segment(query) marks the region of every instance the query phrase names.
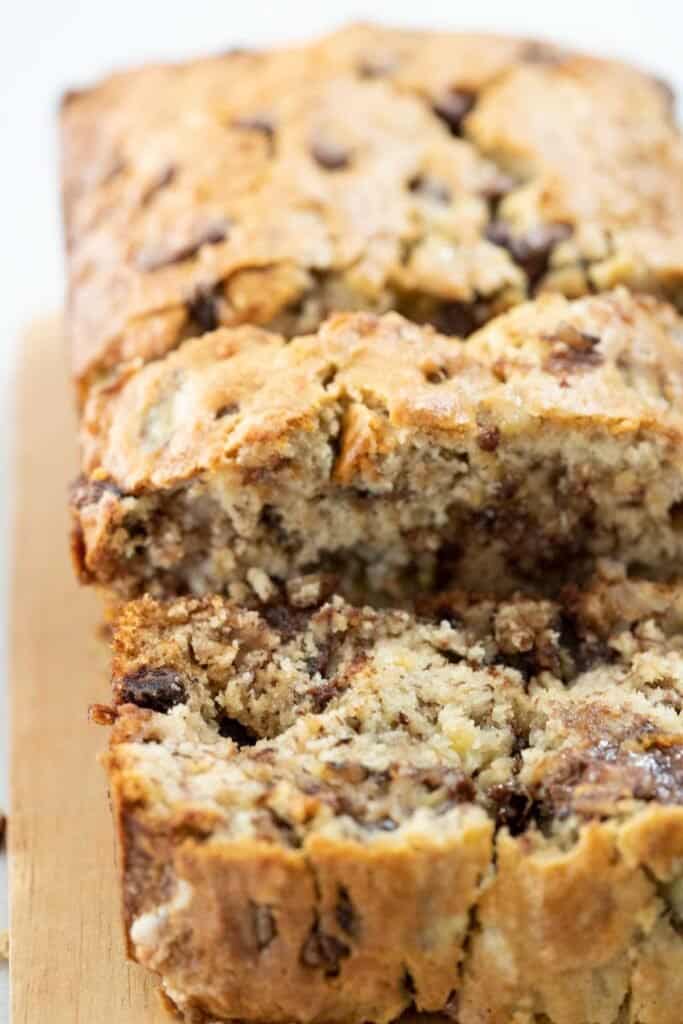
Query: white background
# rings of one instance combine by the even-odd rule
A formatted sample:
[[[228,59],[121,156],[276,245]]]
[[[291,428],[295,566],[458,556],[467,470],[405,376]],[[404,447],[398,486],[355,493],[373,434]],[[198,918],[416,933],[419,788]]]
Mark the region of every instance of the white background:
[[[361,3],[294,0],[284,3],[263,3],[247,0],[0,0],[0,403],[0,806],[6,806],[6,720],[7,588],[11,498],[9,455],[11,443],[11,381],[21,325],[40,313],[50,312],[60,304],[63,284],[59,212],[57,197],[57,157],[54,116],[58,97],[66,88],[86,83],[111,69],[153,58],[174,58],[227,48],[234,44],[255,45],[301,38],[326,30],[346,19],[382,21],[428,27],[467,27],[545,36],[586,49],[626,57],[666,77],[679,89],[683,81],[681,50],[683,7],[678,0],[575,0],[560,4],[555,0],[472,0],[468,3],[390,0]],[[6,969],[0,966],[0,1022],[6,1022]],[[4,865],[0,865],[0,930],[6,921]]]

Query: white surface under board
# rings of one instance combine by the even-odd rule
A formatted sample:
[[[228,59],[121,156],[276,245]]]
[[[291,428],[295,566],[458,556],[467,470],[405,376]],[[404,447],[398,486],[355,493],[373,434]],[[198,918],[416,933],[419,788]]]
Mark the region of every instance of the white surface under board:
[[[174,58],[227,48],[234,44],[260,45],[313,35],[348,19],[382,21],[428,27],[477,28],[545,36],[589,50],[627,57],[668,78],[679,91],[683,81],[680,47],[683,7],[672,0],[602,0],[574,0],[568,5],[530,0],[478,0],[474,3],[386,0],[367,0],[363,3],[292,0],[276,3],[236,3],[232,0],[116,0],[25,0],[0,7],[0,228],[3,237],[0,264],[0,514],[0,806],[6,806],[7,707],[6,703],[8,580],[11,492],[9,457],[11,442],[11,379],[21,324],[60,305],[62,296],[62,268],[54,113],[58,95],[70,86],[83,84],[113,68],[152,59]],[[0,965],[0,1024],[7,1022],[7,971]],[[7,920],[5,865],[0,859],[0,930]]]

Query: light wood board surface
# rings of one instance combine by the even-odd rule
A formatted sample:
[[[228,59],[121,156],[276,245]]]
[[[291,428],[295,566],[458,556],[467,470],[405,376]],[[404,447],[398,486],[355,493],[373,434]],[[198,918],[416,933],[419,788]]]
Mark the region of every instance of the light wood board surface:
[[[107,699],[105,647],[95,636],[100,613],[97,597],[76,585],[68,558],[66,492],[75,470],[74,417],[58,320],[33,328],[24,341],[17,384],[16,489],[13,590],[11,600],[11,697],[12,703],[10,839],[11,1024],[168,1024],[168,1016],[159,1005],[153,980],[124,958],[115,876],[113,842],[103,772],[95,757],[106,741],[106,731],[88,723],[88,703]]]

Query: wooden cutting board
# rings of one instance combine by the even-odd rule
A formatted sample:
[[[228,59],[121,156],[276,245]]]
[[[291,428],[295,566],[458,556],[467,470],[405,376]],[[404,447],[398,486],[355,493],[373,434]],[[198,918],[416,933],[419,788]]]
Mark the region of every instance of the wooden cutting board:
[[[66,492],[75,470],[74,419],[60,324],[57,320],[32,328],[23,343],[17,385],[15,482],[16,487],[13,590],[11,600],[11,794],[9,838],[12,1024],[169,1024],[154,991],[154,982],[139,968],[125,962],[115,875],[113,843],[103,771],[95,759],[107,740],[106,731],[88,723],[88,704],[107,697],[106,650],[95,634],[101,611],[95,594],[76,585],[68,558]]]

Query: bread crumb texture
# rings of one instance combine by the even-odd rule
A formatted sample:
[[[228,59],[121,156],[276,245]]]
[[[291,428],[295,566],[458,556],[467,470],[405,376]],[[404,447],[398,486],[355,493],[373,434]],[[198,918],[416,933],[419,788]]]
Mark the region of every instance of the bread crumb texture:
[[[561,600],[476,598],[455,591],[428,599],[414,611],[354,607],[338,596],[305,606],[277,603],[245,608],[218,597],[159,603],[148,596],[123,608],[115,638],[114,685],[116,718],[107,762],[116,817],[130,955],[161,975],[168,998],[193,1020],[388,1022],[408,1010],[445,1012],[461,1024],[679,1023],[683,957],[683,588],[630,580],[616,564],[605,564],[588,589],[566,588]]]

